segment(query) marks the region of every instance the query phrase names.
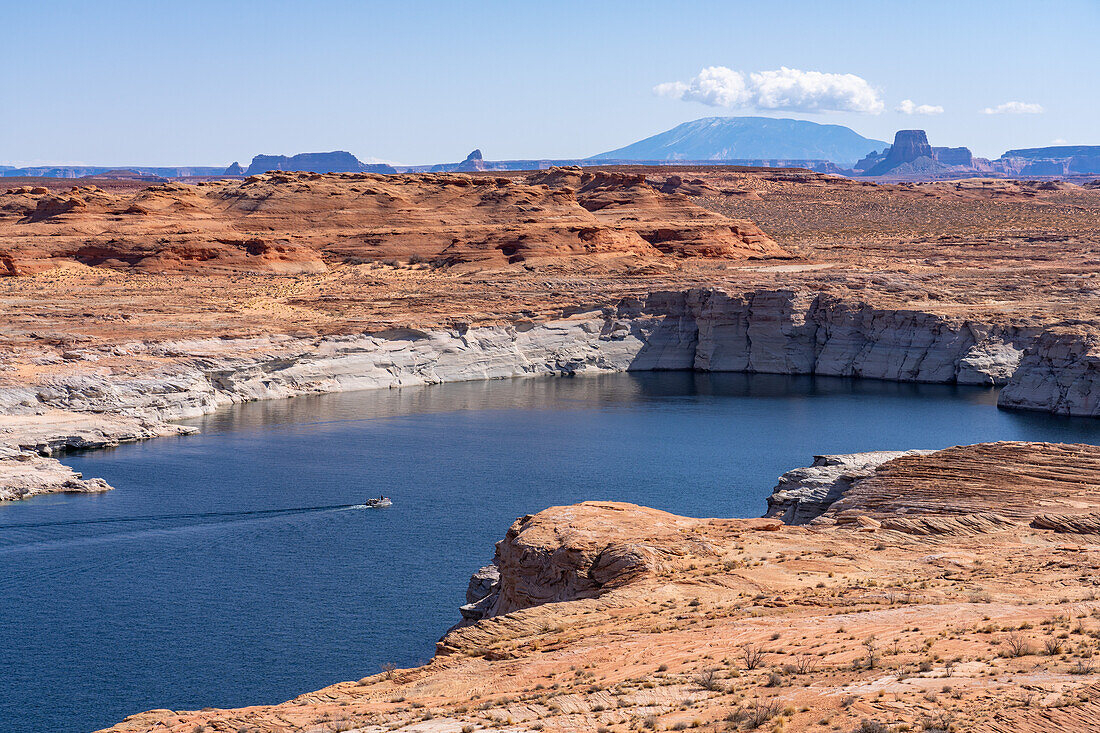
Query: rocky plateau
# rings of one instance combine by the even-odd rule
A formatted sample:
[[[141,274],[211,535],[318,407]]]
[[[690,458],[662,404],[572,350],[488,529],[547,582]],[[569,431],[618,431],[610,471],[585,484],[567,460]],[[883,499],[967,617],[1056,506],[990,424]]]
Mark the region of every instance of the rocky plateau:
[[[53,454],[186,432],[173,422],[235,402],[468,380],[664,369],[831,375],[1000,387],[1000,407],[1100,417],[1100,188],[1062,183],[977,179],[921,184],[880,184],[791,169],[615,166],[492,173],[270,173],[197,185],[107,179],[74,188],[70,182],[12,180],[0,204],[0,500],[46,492],[107,490],[101,479],[77,477]],[[820,458],[781,477],[764,519],[691,519],[623,504],[593,503],[548,509],[516,521],[478,577],[431,664],[343,683],[277,706],[189,712],[151,711],[120,722],[117,731],[381,731],[710,729],[851,730],[865,721],[899,730],[1091,730],[1100,716],[1092,662],[1100,632],[1095,584],[1100,450],[1093,446],[1011,443]]]

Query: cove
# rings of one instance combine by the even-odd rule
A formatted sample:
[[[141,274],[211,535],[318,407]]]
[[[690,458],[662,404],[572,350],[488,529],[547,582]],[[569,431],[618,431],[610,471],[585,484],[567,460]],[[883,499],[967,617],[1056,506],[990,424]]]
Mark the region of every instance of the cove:
[[[516,517],[553,505],[595,499],[628,501],[691,516],[759,516],[779,473],[809,463],[814,454],[949,446],[991,440],[1035,440],[1098,443],[1099,422],[996,409],[997,392],[982,388],[813,377],[654,372],[557,379],[519,379],[349,393],[238,405],[192,422],[202,433],[65,456],[66,464],[118,487],[104,495],[46,496],[0,507],[0,666],[4,673],[0,730],[80,732],[104,727],[140,710],[275,703],[331,683],[374,674],[384,662],[407,667],[430,659],[436,639],[456,620],[469,574],[492,556],[492,547]],[[395,507],[376,511],[348,508],[379,492],[393,496]]]

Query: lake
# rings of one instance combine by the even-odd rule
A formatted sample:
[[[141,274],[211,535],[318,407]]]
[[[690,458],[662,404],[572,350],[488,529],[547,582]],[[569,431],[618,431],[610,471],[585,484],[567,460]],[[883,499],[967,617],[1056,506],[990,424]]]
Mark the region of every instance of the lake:
[[[103,477],[117,489],[102,495],[54,495],[0,506],[0,662],[4,692],[0,699],[0,731],[81,733],[118,722],[127,715],[151,708],[189,709],[278,702],[335,682],[374,674],[387,662],[407,667],[430,659],[437,639],[458,618],[469,574],[492,557],[493,546],[516,517],[556,505],[594,499],[629,501],[691,516],[759,516],[779,473],[811,462],[813,454],[940,447],[991,440],[1100,441],[1100,421],[999,411],[993,389],[824,378],[668,372],[482,382],[352,393],[240,405],[193,422],[203,433],[63,456],[63,461],[90,477]],[[383,492],[395,500],[392,508],[370,511],[350,506]]]

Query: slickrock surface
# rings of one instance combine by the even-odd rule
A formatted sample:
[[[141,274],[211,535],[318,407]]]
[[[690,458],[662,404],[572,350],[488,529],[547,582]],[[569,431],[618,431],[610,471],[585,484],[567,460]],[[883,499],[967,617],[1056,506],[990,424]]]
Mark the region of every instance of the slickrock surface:
[[[1030,521],[1033,526],[1065,532],[1100,533],[1100,483],[1100,447],[1083,444],[999,442],[955,447],[939,451],[880,452],[816,457],[813,465],[784,473],[768,501],[768,515],[789,524],[822,526],[830,524],[858,522],[867,527],[881,527],[919,534],[946,534],[982,531],[990,527]]]
[[[850,511],[877,519],[935,514],[950,517],[961,517],[989,512],[1016,521],[1047,518],[1091,515],[1100,505],[1100,447],[1081,444],[1001,442],[951,448],[926,455],[902,456],[879,465],[871,476],[854,482],[841,499],[831,506],[826,516],[842,517]]]
[[[1099,602],[1100,533],[1044,523],[1050,514],[1086,517],[1100,510],[1100,447],[1000,443],[895,457],[855,484],[830,513],[848,519],[790,526],[773,519],[693,519],[626,504],[595,502],[549,509],[517,520],[496,548],[497,582],[485,571],[476,585],[494,598],[482,621],[453,630],[440,641],[436,658],[425,667],[392,670],[310,693],[281,705],[189,712],[153,711],[130,717],[111,731],[451,731],[493,729],[510,731],[669,730],[850,730],[1091,731],[1100,727]],[[994,513],[1002,520],[973,523],[967,531],[927,532],[941,522]]]

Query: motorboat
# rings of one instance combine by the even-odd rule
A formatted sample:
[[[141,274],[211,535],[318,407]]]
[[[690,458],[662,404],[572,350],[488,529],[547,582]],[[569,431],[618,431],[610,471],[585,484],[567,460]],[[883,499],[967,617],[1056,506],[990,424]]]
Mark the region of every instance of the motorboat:
[[[392,502],[390,498],[383,496],[367,499],[364,504],[368,508],[383,508],[392,506]]]

